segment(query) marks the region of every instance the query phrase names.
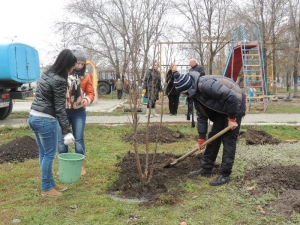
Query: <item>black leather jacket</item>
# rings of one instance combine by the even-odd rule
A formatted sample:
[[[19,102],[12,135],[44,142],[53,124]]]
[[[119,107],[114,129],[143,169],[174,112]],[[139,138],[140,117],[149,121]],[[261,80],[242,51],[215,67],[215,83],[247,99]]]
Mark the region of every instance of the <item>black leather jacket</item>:
[[[67,84],[67,80],[60,76],[51,72],[43,73],[38,82],[38,85],[36,89],[36,94],[33,102],[31,108],[36,111],[48,114],[58,119],[60,125],[62,129],[62,134],[64,135],[71,132],[69,123],[66,112],[66,98]]]

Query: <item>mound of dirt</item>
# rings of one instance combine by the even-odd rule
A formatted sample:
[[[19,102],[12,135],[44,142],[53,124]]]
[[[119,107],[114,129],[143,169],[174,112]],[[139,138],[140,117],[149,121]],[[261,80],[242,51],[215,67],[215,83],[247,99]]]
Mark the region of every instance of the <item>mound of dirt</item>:
[[[286,219],[290,219],[293,212],[295,212],[300,213],[300,190],[288,190],[278,196],[278,199],[274,202],[273,202],[268,206],[268,210],[273,211],[274,211],[283,215]]]
[[[34,139],[29,136],[23,136],[25,137],[17,138],[15,139],[10,142],[0,146],[0,164],[7,162],[22,162],[26,159],[33,159],[38,158],[39,154],[37,145],[35,139]]]
[[[255,192],[260,194],[261,193],[275,192],[282,193],[288,189],[300,190],[300,166],[296,165],[283,166],[273,165],[268,166],[255,168],[247,173],[245,176],[245,180],[254,180],[257,185]]]
[[[200,161],[202,157],[202,154],[192,155],[179,163],[169,168],[165,168],[163,167],[176,158],[173,154],[156,154],[156,162],[154,168],[153,177],[149,185],[146,189],[141,187],[134,153],[129,152],[116,166],[120,168],[119,179],[115,181],[111,188],[107,191],[123,198],[132,199],[146,199],[148,204],[175,204],[183,191],[180,187],[179,183],[184,182],[188,179],[187,174],[192,171],[200,168]],[[139,157],[141,161],[142,170],[144,173],[145,155],[140,154]],[[216,175],[218,171],[218,166],[217,164],[213,171]],[[151,162],[153,155],[150,155],[149,162]]]
[[[279,165],[268,165],[270,166],[259,167],[255,168],[247,173],[246,172],[245,178],[245,182],[248,187],[254,187],[250,189],[252,194],[278,193],[278,200],[272,203],[268,208],[272,211],[272,209],[282,214],[286,217],[289,218],[293,212],[293,211],[300,212],[300,166],[296,165],[283,166]]]
[[[244,138],[246,142],[247,145],[261,145],[270,144],[277,145],[282,142],[279,139],[273,138],[273,136],[264,131],[257,130],[249,128],[246,132],[240,132],[240,134],[239,139],[240,139]]]
[[[152,125],[154,126],[149,126],[148,134],[149,140],[149,142],[156,142],[157,137],[158,138],[158,142],[163,143],[171,143],[176,142],[185,138],[184,134],[179,131],[174,131],[164,126],[159,127],[158,125]],[[139,144],[145,144],[146,142],[146,129],[142,129],[144,130],[139,130],[136,135],[136,139]],[[123,140],[124,142],[133,143],[134,138],[134,134],[133,133],[131,134],[127,134],[123,136]]]

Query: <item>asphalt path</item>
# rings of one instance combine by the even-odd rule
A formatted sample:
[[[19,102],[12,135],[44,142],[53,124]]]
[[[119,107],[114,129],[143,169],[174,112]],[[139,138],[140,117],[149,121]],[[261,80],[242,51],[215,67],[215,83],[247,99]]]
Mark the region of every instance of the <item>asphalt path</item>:
[[[258,114],[248,114],[244,117],[242,121],[242,125],[283,125],[300,126],[300,114],[274,114],[260,113]],[[117,116],[113,115],[109,116],[87,116],[87,124],[115,125],[128,124],[132,122],[131,112],[127,115]],[[109,100],[99,100],[87,107],[87,112],[111,112],[118,107],[121,107],[123,103],[123,100],[111,99]],[[178,114],[177,116],[163,115],[162,120],[163,123],[179,123],[188,124],[192,121],[187,121],[185,114]],[[27,125],[27,119],[15,119],[8,117],[7,119],[0,121],[0,126],[22,126]],[[31,101],[15,101],[13,107],[13,112],[22,111],[30,111]],[[146,123],[147,119],[143,114],[139,114],[138,119],[140,123]],[[150,118],[150,122],[160,122],[161,118],[157,117]],[[146,108],[145,104],[143,107]],[[196,114],[195,119],[196,121]]]

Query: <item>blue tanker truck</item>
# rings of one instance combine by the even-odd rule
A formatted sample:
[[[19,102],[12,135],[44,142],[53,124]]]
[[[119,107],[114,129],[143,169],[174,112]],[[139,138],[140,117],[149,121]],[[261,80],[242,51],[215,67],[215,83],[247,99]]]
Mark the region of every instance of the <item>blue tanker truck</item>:
[[[21,87],[22,85],[31,83],[37,81],[40,77],[40,71],[39,58],[38,51],[32,47],[28,45],[20,43],[12,43],[8,44],[0,44],[0,120],[3,120],[8,117],[11,113],[13,108],[13,99],[23,99],[33,96],[33,89],[29,87],[25,89]]]

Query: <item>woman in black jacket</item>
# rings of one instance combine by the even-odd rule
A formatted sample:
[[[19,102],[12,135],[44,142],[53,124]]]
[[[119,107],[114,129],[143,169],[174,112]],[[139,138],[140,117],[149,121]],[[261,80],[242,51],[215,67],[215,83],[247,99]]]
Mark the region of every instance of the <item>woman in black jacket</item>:
[[[64,49],[58,56],[54,63],[39,79],[35,97],[31,107],[31,109],[28,121],[30,127],[34,132],[39,151],[39,161],[41,173],[41,179],[42,183],[41,188],[41,195],[43,196],[56,197],[62,195],[61,191],[64,191],[68,188],[56,184],[54,180],[52,171],[53,163],[57,150],[58,137],[57,130],[58,122],[62,130],[64,137],[64,143],[67,145],[74,143],[74,138],[71,131],[65,108],[66,102],[67,80],[68,75],[73,69],[77,61],[77,60],[70,50]]]
[[[178,93],[174,85],[174,73],[176,73],[171,71],[177,71],[176,65],[172,63],[170,66],[170,68],[166,75],[166,90],[165,94],[168,96],[169,102],[169,111],[171,116],[175,115],[176,117],[177,113],[180,93]]]

